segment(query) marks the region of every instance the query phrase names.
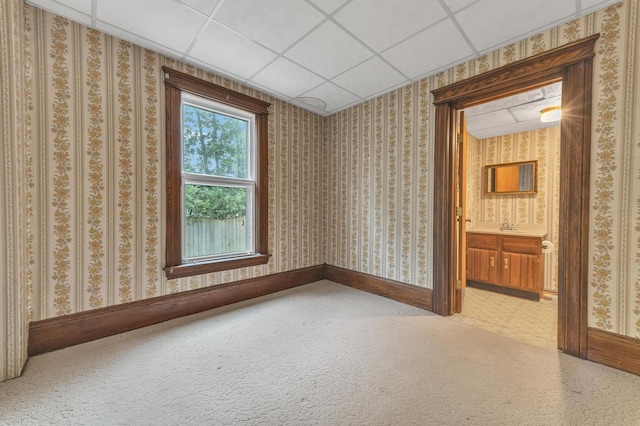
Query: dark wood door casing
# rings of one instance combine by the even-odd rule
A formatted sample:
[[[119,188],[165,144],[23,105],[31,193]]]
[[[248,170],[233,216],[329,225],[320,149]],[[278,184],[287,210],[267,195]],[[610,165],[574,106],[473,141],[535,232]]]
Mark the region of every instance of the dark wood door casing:
[[[591,135],[592,79],[594,47],[599,34],[586,38],[461,81],[433,91],[435,109],[434,186],[434,201],[433,224],[434,229],[433,286],[433,311],[441,315],[452,315],[454,306],[456,270],[454,261],[457,250],[455,239],[455,220],[454,131],[456,110],[501,98],[559,81],[563,82],[562,97],[563,118],[561,124],[560,210],[559,235],[559,278],[558,347],[567,353],[583,358],[587,356],[588,230],[589,202],[589,178]]]

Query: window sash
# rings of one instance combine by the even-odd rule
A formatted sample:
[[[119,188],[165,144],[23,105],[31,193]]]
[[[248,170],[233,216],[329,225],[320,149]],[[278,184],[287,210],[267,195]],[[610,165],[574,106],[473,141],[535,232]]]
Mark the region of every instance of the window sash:
[[[191,264],[206,261],[230,258],[255,254],[256,248],[254,235],[256,231],[255,215],[256,211],[255,195],[256,191],[256,124],[255,115],[242,110],[218,103],[202,97],[187,93],[182,93],[181,100],[181,179],[181,198],[182,230],[181,234],[182,264]],[[244,188],[247,194],[246,211],[245,219],[246,223],[245,250],[241,251],[204,255],[189,257],[185,256],[187,243],[186,226],[186,185],[193,185]],[[184,109],[185,105],[197,107],[213,113],[230,117],[247,122],[247,135],[246,139],[247,159],[246,169],[247,173],[247,178],[230,177],[195,173],[184,171]]]
[[[256,253],[255,242],[256,225],[254,220],[255,216],[255,183],[250,181],[230,182],[223,178],[203,179],[202,178],[193,180],[184,178],[182,188],[182,252],[183,256],[182,261],[183,264],[191,264],[204,261],[232,258],[240,256],[252,255]],[[231,188],[242,188],[246,190],[246,212],[245,216],[246,230],[244,246],[247,250],[220,253],[187,257],[186,252],[187,241],[186,228],[187,224],[186,215],[186,210],[185,189],[186,185],[194,185]]]
[[[203,97],[183,92],[181,96],[181,105],[180,109],[181,119],[181,131],[180,135],[181,145],[181,169],[185,174],[184,167],[184,106],[189,105],[212,112],[216,114],[227,116],[239,120],[247,122],[247,134],[246,138],[247,148],[247,175],[246,179],[256,181],[257,161],[257,152],[256,148],[257,142],[257,130],[256,115],[252,113],[213,101]],[[233,179],[232,177],[224,176],[218,176],[224,178]]]

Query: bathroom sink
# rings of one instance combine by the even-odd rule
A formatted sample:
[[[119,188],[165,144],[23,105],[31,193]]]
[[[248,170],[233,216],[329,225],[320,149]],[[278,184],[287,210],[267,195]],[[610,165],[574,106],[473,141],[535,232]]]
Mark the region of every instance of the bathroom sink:
[[[479,222],[473,229],[466,229],[467,232],[476,233],[495,234],[519,236],[538,237],[546,237],[547,232],[546,229],[546,225],[519,223],[515,229],[500,229],[502,223]]]
[[[500,232],[505,234],[518,235],[534,237],[545,237],[546,235],[546,231],[541,231],[522,229],[517,229],[515,230],[501,230]]]

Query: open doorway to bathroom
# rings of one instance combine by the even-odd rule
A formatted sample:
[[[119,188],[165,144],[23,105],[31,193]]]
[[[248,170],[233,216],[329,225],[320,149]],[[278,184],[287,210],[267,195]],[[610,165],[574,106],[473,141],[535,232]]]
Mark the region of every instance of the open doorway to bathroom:
[[[432,310],[439,315],[452,315],[456,306],[459,289],[457,278],[458,265],[456,259],[462,258],[462,247],[456,239],[458,224],[457,220],[456,187],[459,179],[456,175],[456,139],[455,135],[456,111],[561,81],[563,117],[561,122],[560,211],[558,246],[558,348],[568,354],[582,358],[587,358],[587,314],[589,239],[589,179],[591,134],[592,88],[594,46],[599,35],[595,35],[433,90],[435,110],[434,184],[433,241],[433,275]]]
[[[525,342],[548,348],[557,348],[558,255],[553,248],[557,246],[559,227],[560,159],[560,122],[557,116],[548,118],[542,115],[542,111],[554,111],[562,105],[562,82],[556,82],[532,90],[480,104],[458,111],[458,129],[466,129],[463,147],[466,157],[462,192],[465,196],[463,209],[467,236],[472,243],[463,250],[466,254],[466,289],[461,312],[454,315],[454,319]],[[503,240],[511,244],[511,252],[522,246],[524,254],[516,254],[502,251]]]

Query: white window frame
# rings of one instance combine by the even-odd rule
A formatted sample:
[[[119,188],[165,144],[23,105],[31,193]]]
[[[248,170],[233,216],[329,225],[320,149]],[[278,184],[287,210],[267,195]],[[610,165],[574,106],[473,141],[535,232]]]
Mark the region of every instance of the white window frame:
[[[184,106],[188,105],[247,122],[247,178],[237,178],[193,173],[184,171],[184,159],[181,163],[181,173],[182,181],[181,185],[182,243],[183,263],[195,263],[203,261],[223,259],[256,254],[255,241],[256,224],[254,220],[255,214],[256,170],[256,120],[254,114],[195,95],[188,93],[183,93],[181,103],[181,157],[184,158]],[[192,257],[185,257],[186,235],[185,231],[186,217],[185,187],[189,184],[210,186],[243,188],[247,190],[247,206],[246,219],[247,229],[245,245],[248,250],[237,252],[232,252]]]

